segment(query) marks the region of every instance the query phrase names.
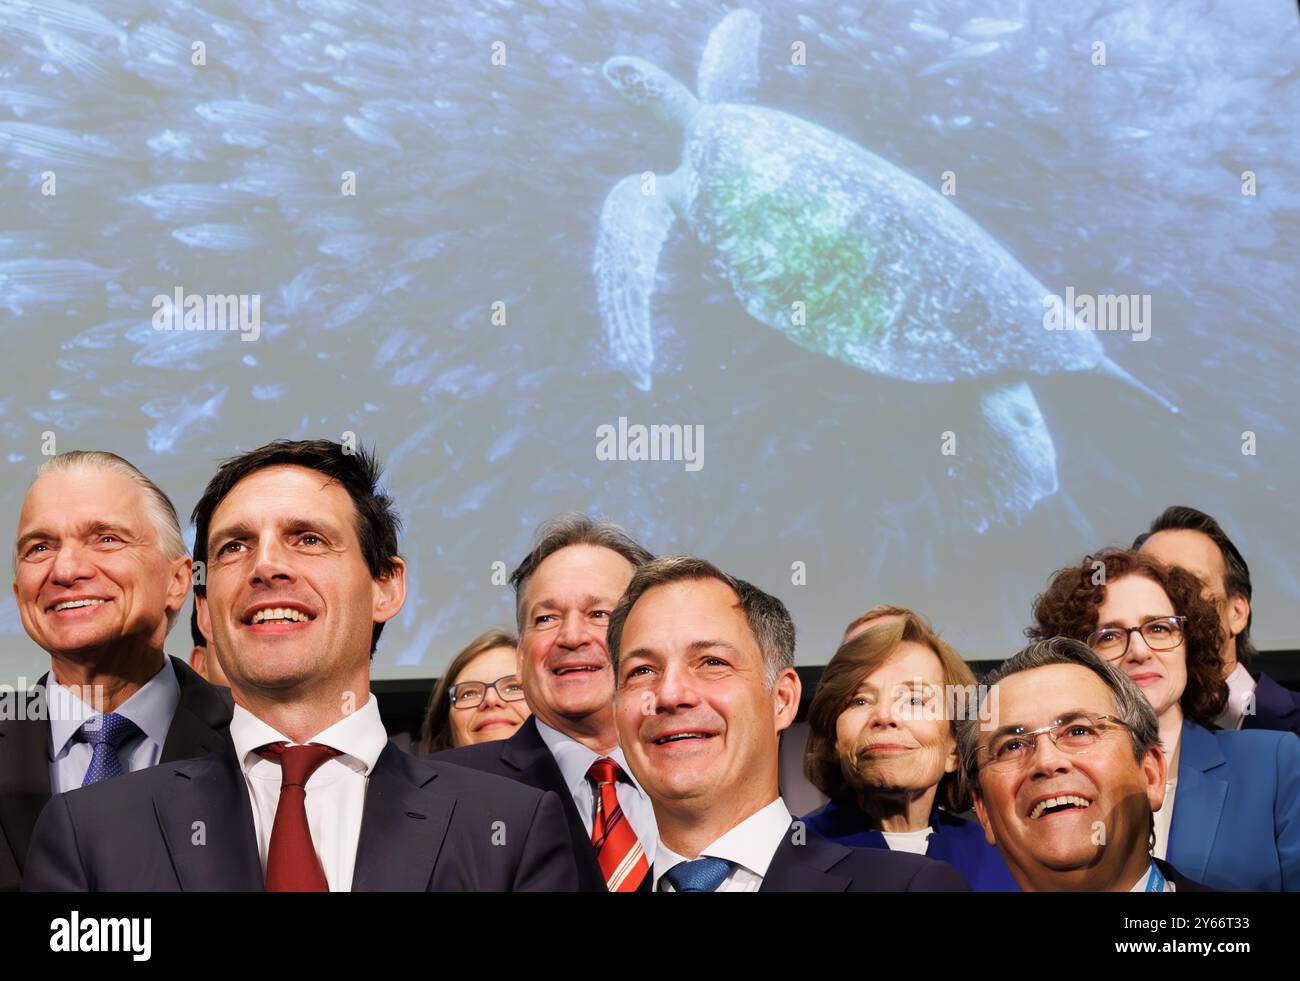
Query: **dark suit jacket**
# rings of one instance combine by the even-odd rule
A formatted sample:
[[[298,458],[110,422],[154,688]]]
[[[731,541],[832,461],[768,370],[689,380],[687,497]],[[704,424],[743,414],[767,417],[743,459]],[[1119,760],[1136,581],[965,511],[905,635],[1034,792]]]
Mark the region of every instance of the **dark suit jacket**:
[[[1218,891],[1188,878],[1166,862],[1159,859],[1154,859],[1157,866],[1165,877],[1174,884],[1176,892],[1201,892]]]
[[[25,866],[25,858],[37,818],[51,796],[49,748],[50,728],[42,704],[36,709],[41,718],[32,721],[30,711],[22,721],[12,717],[0,722],[0,891],[17,891]],[[173,657],[168,659],[177,676],[180,691],[178,703],[160,756],[160,764],[205,755],[229,743],[228,729],[233,705],[229,690],[209,684],[183,662]],[[20,695],[33,707],[42,696],[35,690]],[[48,674],[37,683],[43,688]]]
[[[759,892],[847,892],[920,891],[966,892],[971,888],[958,872],[947,863],[904,852],[850,847],[823,839],[796,821],[780,843],[760,887]]]
[[[1260,673],[1255,690],[1255,714],[1246,716],[1243,729],[1258,729],[1288,731],[1300,735],[1300,692],[1295,692],[1282,686],[1266,674]]]
[[[580,885],[583,891],[606,891],[605,879],[597,861],[590,837],[554,757],[539,733],[535,719],[531,716],[509,739],[481,743],[434,754],[431,758],[512,779],[529,786],[554,792],[559,798],[567,821],[572,849],[578,864]],[[648,888],[652,876],[647,876],[644,885]]]
[[[233,751],[225,748],[204,758],[154,767],[57,796],[43,811],[34,833],[23,883],[23,891],[260,891],[264,884],[248,790]],[[578,887],[577,873],[559,803],[552,795],[452,765],[413,758],[389,742],[369,777],[353,876],[352,891],[573,891]]]

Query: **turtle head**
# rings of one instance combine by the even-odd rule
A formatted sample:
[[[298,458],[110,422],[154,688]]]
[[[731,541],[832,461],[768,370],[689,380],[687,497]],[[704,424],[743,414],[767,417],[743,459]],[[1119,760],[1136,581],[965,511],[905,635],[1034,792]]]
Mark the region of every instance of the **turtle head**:
[[[644,60],[628,56],[616,56],[606,61],[601,71],[615,90],[633,105],[647,108],[666,121],[684,126],[698,110],[699,103],[686,87],[660,68]]]

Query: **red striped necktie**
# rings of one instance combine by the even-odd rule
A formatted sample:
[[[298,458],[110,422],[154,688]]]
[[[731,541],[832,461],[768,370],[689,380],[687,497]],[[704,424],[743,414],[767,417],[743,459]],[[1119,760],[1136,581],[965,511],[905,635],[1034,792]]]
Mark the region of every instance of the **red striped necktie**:
[[[339,755],[339,751],[323,745],[291,745],[278,741],[259,748],[259,756],[279,761],[282,771],[282,782],[269,844],[266,871],[266,891],[308,891],[329,892],[327,879],[312,840],[305,807],[305,785],[315,771],[329,758]]]
[[[586,778],[594,784],[595,810],[592,829],[592,843],[609,892],[635,892],[649,873],[649,865],[642,847],[633,828],[623,812],[617,796],[617,781],[625,775],[616,761],[606,757],[593,761]]]

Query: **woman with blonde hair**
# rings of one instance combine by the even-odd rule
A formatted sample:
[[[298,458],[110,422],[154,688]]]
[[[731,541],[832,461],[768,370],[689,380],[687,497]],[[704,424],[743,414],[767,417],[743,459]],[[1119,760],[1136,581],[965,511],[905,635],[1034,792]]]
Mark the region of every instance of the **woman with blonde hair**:
[[[851,623],[846,638],[825,670],[810,706],[805,774],[831,801],[803,821],[817,835],[851,846],[885,848],[921,854],[954,865],[975,891],[1018,891],[999,850],[986,841],[981,826],[960,816],[971,805],[956,751],[956,720],[976,708],[975,679],[967,664],[917,613],[898,607],[878,607]]]

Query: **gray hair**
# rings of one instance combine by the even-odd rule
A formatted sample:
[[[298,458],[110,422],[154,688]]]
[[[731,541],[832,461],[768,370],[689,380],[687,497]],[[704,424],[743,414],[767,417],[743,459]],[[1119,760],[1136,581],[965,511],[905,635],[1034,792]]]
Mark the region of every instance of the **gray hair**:
[[[777,598],[744,581],[731,576],[705,560],[690,556],[679,555],[660,557],[638,568],[618,606],[611,615],[607,633],[607,645],[616,676],[624,625],[632,608],[640,597],[650,589],[675,582],[706,579],[715,579],[724,583],[736,593],[743,614],[764,658],[766,682],[770,691],[781,672],[794,667],[795,643],[795,626],[786,606]]]
[[[160,548],[169,561],[188,556],[175,508],[171,500],[162,489],[127,460],[111,452],[94,450],[75,450],[58,454],[45,461],[37,472],[37,479],[48,474],[65,472],[81,469],[102,469],[127,477],[144,490],[147,514],[156,532]]]
[[[1050,665],[1064,664],[1085,667],[1099,676],[1111,692],[1115,705],[1115,714],[1125,725],[1130,735],[1134,756],[1140,763],[1150,748],[1161,746],[1156,713],[1137,685],[1127,675],[1102,659],[1083,642],[1067,637],[1058,636],[1032,643],[1005,661],[984,678],[978,689],[979,704],[976,712],[967,712],[966,717],[957,722],[957,740],[959,757],[972,791],[979,794],[978,769],[979,727],[988,693],[997,684],[1011,675]]]
[[[610,522],[593,519],[579,512],[566,512],[542,524],[537,531],[533,548],[510,575],[510,582],[515,591],[517,627],[521,637],[524,631],[524,601],[527,583],[545,559],[564,548],[577,545],[589,545],[608,549],[622,556],[636,569],[653,560],[653,555],[638,543],[620,526]]]

